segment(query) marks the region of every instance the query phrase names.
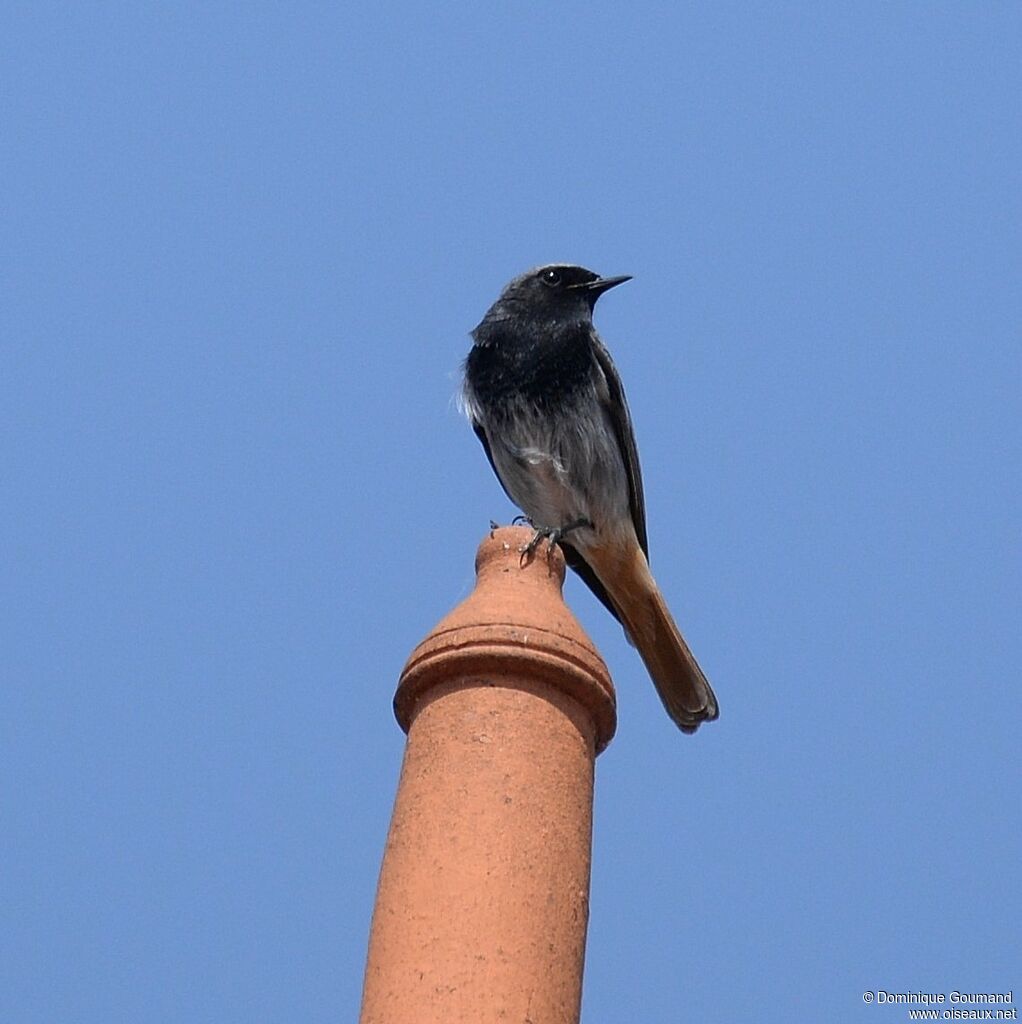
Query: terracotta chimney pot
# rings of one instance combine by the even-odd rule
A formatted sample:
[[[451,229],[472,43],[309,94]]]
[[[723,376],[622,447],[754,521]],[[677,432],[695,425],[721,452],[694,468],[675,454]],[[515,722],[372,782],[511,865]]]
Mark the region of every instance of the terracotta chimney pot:
[[[408,738],[371,929],[361,1024],[485,1024],[490,1021],[576,1024],[579,1017],[588,908],[594,760],[612,737],[616,726],[615,695],[605,664],[560,596],[565,568],[561,552],[542,544],[528,563],[521,565],[521,550],[533,531],[512,527],[494,530],[478,549],[476,589],[411,653],[395,694],[395,713]]]

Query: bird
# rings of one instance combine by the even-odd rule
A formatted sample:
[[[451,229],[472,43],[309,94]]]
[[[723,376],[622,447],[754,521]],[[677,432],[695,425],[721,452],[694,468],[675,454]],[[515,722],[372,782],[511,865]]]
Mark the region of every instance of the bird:
[[[551,263],[528,271],[510,281],[471,334],[473,343],[463,367],[462,406],[503,489],[536,531],[522,555],[530,557],[541,539],[560,546],[566,561],[624,628],[626,636],[639,652],[668,715],[684,733],[694,733],[701,723],[719,717],[716,695],[678,628],[650,571],[642,478],[632,421],[619,373],[593,324],[594,303],[607,291],[631,279],[629,275],[605,278],[581,266]]]

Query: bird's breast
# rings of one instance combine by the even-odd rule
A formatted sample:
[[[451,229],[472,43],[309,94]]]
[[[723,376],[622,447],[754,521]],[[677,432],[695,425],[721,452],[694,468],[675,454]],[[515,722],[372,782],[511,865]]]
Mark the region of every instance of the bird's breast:
[[[467,381],[477,402],[483,407],[493,411],[510,402],[515,405],[528,402],[543,410],[554,410],[582,390],[591,386],[594,369],[594,359],[588,332],[581,328],[572,326],[536,335],[528,332],[507,332],[473,348],[466,363]]]

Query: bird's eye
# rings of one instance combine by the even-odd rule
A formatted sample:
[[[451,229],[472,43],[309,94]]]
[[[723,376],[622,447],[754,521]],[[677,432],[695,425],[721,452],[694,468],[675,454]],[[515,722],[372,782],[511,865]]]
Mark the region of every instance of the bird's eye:
[[[546,286],[555,287],[561,283],[561,276],[560,272],[554,269],[548,269],[542,273],[541,279]]]

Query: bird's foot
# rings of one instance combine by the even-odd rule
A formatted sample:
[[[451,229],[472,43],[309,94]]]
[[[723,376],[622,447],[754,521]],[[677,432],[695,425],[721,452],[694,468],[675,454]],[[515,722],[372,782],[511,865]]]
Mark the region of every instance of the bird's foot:
[[[535,527],[534,537],[521,549],[520,565],[523,566],[529,562],[540,542],[545,538],[548,542],[548,559],[554,547],[558,543],[572,531],[581,527],[587,527],[592,528],[593,524],[587,518],[583,517],[557,528],[547,527],[536,527],[534,523],[526,517],[519,517]]]
[[[549,537],[549,543],[553,545],[558,543],[571,532],[577,529],[585,527],[592,529],[594,524],[586,517],[581,517],[569,523],[550,532]]]

